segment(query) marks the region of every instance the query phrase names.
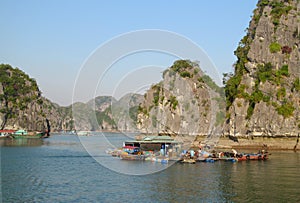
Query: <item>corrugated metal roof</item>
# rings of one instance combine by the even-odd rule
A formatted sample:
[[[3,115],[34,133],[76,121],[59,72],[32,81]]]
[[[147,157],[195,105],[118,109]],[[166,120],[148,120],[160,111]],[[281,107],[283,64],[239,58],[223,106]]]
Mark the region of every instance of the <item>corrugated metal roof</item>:
[[[142,140],[145,141],[152,141],[156,140],[167,141],[173,141],[174,139],[169,136],[163,135],[165,136],[147,136]]]
[[[14,130],[0,130],[0,133],[14,133],[16,131]]]
[[[131,143],[148,144],[162,144],[166,143],[175,144],[179,144],[183,142],[181,142],[175,141],[172,137],[164,135],[162,136],[156,136],[148,135],[150,136],[146,136],[142,139],[144,140],[129,140],[124,142],[127,143]]]

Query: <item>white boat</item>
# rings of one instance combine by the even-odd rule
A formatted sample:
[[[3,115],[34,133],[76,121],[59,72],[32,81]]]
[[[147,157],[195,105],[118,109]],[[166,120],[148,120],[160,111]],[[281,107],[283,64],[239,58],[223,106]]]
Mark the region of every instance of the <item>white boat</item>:
[[[78,131],[77,134],[79,136],[89,136],[90,134],[90,132],[88,131]]]

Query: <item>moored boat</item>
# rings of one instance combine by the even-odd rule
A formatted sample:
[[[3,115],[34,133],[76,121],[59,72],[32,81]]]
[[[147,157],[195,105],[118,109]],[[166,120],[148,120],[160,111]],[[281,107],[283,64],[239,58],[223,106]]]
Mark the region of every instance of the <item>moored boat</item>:
[[[51,129],[50,123],[48,119],[46,119],[46,123],[47,127],[43,132],[28,132],[27,130],[23,129],[18,130],[14,131],[7,136],[8,138],[15,139],[35,139],[46,138],[50,137],[50,133]]]
[[[90,131],[79,131],[75,133],[79,136],[89,136],[90,135]]]
[[[196,162],[196,160],[192,159],[184,159],[180,161],[182,162],[181,163],[195,164]]]
[[[145,156],[143,155],[138,155],[128,154],[122,153],[120,156],[121,159],[124,160],[137,160],[141,161],[145,160]]]
[[[238,156],[237,157],[238,162],[239,161],[243,161],[247,160],[247,155],[243,154]]]
[[[139,147],[129,146],[124,146],[123,148],[122,146],[122,151],[120,152],[119,157],[124,160],[145,160],[145,157]]]
[[[267,160],[268,158],[268,154],[262,153],[264,154],[258,153],[254,154],[247,154],[246,157],[247,160]]]
[[[44,138],[45,134],[43,133],[35,133],[37,134],[29,135],[23,135],[13,134],[9,135],[9,138],[16,139],[37,139]]]

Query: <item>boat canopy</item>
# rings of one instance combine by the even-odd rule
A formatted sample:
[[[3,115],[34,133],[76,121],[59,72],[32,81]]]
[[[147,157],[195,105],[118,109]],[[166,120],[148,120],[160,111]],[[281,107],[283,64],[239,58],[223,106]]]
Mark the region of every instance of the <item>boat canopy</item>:
[[[28,134],[26,130],[18,130],[13,134],[18,135],[27,135]]]

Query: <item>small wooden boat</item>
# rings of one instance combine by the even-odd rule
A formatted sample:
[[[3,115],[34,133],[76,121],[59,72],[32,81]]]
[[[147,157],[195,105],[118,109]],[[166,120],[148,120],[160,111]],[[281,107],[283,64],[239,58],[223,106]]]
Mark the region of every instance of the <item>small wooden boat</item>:
[[[196,160],[192,159],[184,159],[180,161],[182,162],[181,163],[195,164],[196,162]]]
[[[122,152],[122,150],[115,150],[110,153],[113,157],[120,157],[120,156]]]
[[[124,146],[122,149],[122,150],[119,156],[120,156],[121,159],[126,160],[145,160],[145,155],[143,155],[143,153],[140,149],[139,147],[131,146]]]
[[[79,136],[89,136],[90,135],[90,131],[78,131],[77,134]]]
[[[48,138],[50,137],[50,133],[51,129],[50,123],[48,119],[46,119],[47,129],[46,129],[42,132],[27,132],[27,130],[23,129],[18,130],[16,131],[12,131],[11,129],[11,133],[10,133],[5,137],[12,139],[35,139]]]
[[[237,161],[246,161],[247,159],[247,155],[245,154],[237,154],[236,157]]]
[[[268,158],[267,154],[262,154],[259,153],[255,154],[247,154],[246,157],[247,160],[267,160]]]
[[[205,162],[206,160],[206,158],[204,157],[199,157],[195,160],[198,162]]]
[[[35,139],[48,138],[50,135],[46,132],[39,132],[28,134],[27,131],[25,135],[25,133],[23,134],[16,133],[8,135],[7,137],[13,139]]]
[[[228,157],[226,158],[222,158],[218,159],[221,160],[229,162],[237,162],[238,160],[238,158],[232,157]]]
[[[126,154],[124,153],[120,155],[120,158],[123,160],[136,160],[141,161],[145,160],[145,156],[143,155],[138,155]]]
[[[266,152],[263,150],[256,153],[239,153],[221,152],[219,154],[219,158],[220,160],[229,161],[236,162],[234,161],[239,161],[256,160],[267,160],[268,158],[268,152]]]

